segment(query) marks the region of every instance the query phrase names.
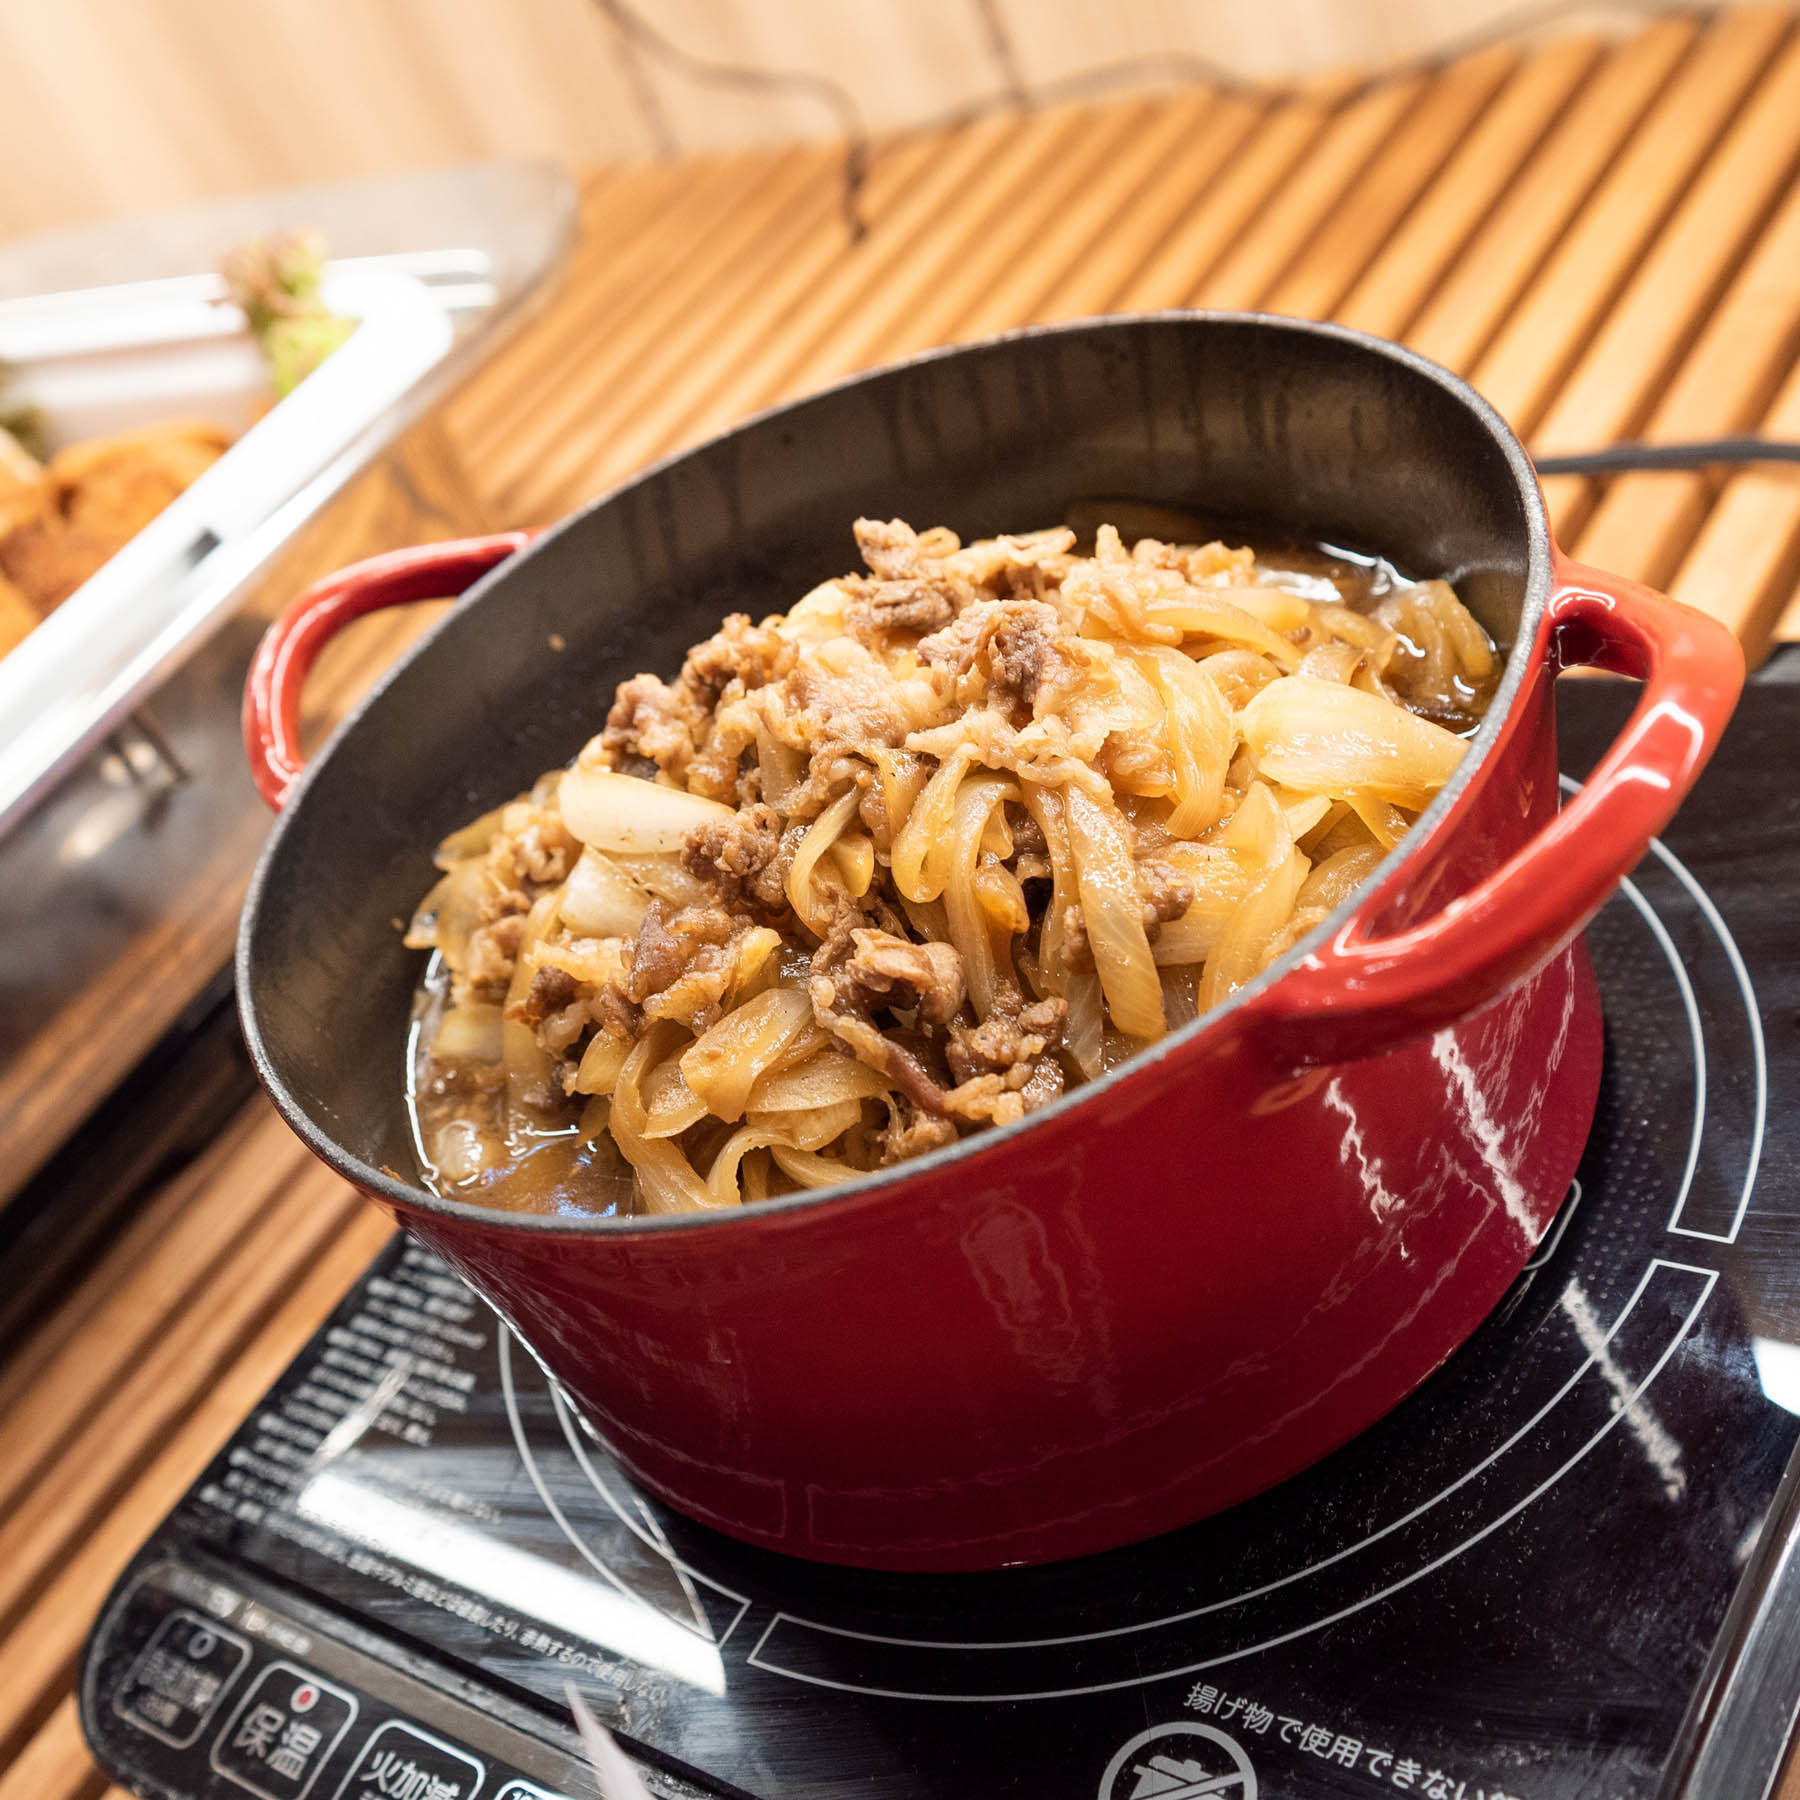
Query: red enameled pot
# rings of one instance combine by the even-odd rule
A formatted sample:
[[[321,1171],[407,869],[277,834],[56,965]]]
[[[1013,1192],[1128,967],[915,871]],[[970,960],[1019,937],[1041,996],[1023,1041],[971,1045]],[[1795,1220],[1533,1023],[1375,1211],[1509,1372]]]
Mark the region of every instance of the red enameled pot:
[[[1084,322],[932,354],[773,412],[648,471],[529,546],[521,534],[381,556],[320,585],[268,634],[246,695],[246,737],[261,789],[281,811],[244,915],[238,979],[246,1033],[270,1094],[307,1143],[461,1271],[517,1330],[628,1470],[677,1509],[732,1535],[804,1557],[899,1569],[979,1568],[1072,1556],[1158,1533],[1243,1499],[1319,1458],[1400,1401],[1472,1333],[1526,1262],[1565,1192],[1591,1122],[1601,1059],[1600,1001],[1577,933],[1678,805],[1720,734],[1743,677],[1738,646],[1720,626],[1638,586],[1570,564],[1554,549],[1531,465],[1498,416],[1454,376],[1397,347],[1334,327],[1245,315],[1183,314]],[[1459,773],[1367,889],[1226,1007],[1023,1123],[823,1194],[788,1197],[729,1217],[533,1219],[444,1203],[420,1188],[401,1094],[410,997],[421,968],[395,929],[431,883],[434,842],[573,754],[602,721],[615,682],[643,668],[669,674],[726,611],[773,612],[854,560],[849,524],[860,513],[950,525],[969,536],[1054,523],[1075,500],[1122,496],[1198,511],[1231,526],[1384,552],[1412,574],[1445,574],[1510,653],[1503,686]],[[301,774],[298,690],[321,643],[365,610],[470,589]],[[1642,677],[1642,704],[1586,788],[1560,812],[1550,686],[1574,664]]]

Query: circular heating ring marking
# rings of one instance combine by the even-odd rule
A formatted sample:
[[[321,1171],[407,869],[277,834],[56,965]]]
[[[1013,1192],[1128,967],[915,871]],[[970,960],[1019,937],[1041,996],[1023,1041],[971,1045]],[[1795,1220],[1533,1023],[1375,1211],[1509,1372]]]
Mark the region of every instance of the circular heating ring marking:
[[[888,1697],[941,1701],[990,1702],[1071,1696],[1130,1687],[1208,1669],[1313,1633],[1374,1604],[1440,1568],[1496,1530],[1552,1488],[1603,1439],[1647,1391],[1690,1332],[1717,1280],[1709,1270],[1707,1285],[1643,1380],[1577,1452],[1527,1495],[1447,1551],[1411,1573],[1329,1615],[1260,1642],[1206,1660],[1109,1682],[1012,1694],[952,1694],[882,1688],[862,1683],[841,1682],[759,1661],[762,1647],[781,1624],[866,1643],[958,1652],[1044,1649],[1157,1631],[1266,1596],[1356,1554],[1413,1521],[1457,1491],[1513,1447],[1574,1387],[1625,1323],[1662,1259],[1653,1259],[1596,1349],[1543,1406],[1488,1456],[1407,1513],[1352,1544],[1263,1585],[1183,1611],[1118,1627],[1046,1638],[983,1641],[907,1638],[859,1631],[779,1612],[749,1654],[752,1664],[804,1683]],[[1766,1054],[1754,992],[1742,956],[1714,903],[1686,866],[1657,839],[1650,849],[1668,866],[1693,899],[1731,965],[1748,1020],[1754,1054],[1756,1105],[1746,1176],[1731,1238],[1741,1224],[1759,1165],[1766,1120]],[[1704,1040],[1692,985],[1665,927],[1636,883],[1624,879],[1620,887],[1651,930],[1671,970],[1689,1022],[1695,1054],[1696,1108],[1695,1135],[1669,1227],[1674,1230],[1697,1164],[1698,1136],[1704,1124]],[[682,1571],[716,1587],[720,1585],[647,1534],[640,1522],[632,1519],[585,1455],[570,1408],[555,1406],[570,1448],[600,1496],[628,1530]],[[515,1439],[529,1461],[524,1430],[509,1392]],[[1685,1233],[1730,1242],[1711,1233]],[[1579,786],[1563,776],[1565,789]]]

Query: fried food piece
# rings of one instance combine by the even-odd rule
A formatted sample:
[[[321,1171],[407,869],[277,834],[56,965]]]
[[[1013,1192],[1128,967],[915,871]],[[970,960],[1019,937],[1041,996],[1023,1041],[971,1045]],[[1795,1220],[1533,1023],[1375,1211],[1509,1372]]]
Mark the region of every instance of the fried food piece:
[[[225,453],[231,438],[219,427],[203,422],[179,422],[159,425],[70,447],[54,458],[49,468],[57,507],[71,530],[123,545]]]
[[[18,586],[41,613],[52,611],[223,454],[231,442],[224,430],[204,422],[177,422],[158,425],[71,447],[53,458],[35,495],[22,491],[10,498],[0,493],[0,572]]]

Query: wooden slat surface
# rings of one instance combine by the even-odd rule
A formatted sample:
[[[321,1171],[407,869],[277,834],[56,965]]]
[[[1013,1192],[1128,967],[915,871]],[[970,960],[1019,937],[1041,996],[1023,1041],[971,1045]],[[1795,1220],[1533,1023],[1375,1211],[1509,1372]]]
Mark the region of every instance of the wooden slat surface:
[[[819,382],[930,344],[1091,311],[1243,304],[1339,318],[1407,340],[1476,380],[1537,448],[1754,429],[1800,436],[1800,47],[1790,12],[1757,8],[1656,20],[1621,38],[1582,35],[1482,51],[1434,73],[1318,84],[1287,96],[1205,91],[995,118],[879,144],[862,201],[867,235],[848,242],[836,153],[817,146],[607,171],[586,184],[581,245],[556,303],[447,406],[437,430],[473,492],[467,512],[497,524],[547,522],[661,454]],[[0,1376],[0,1800],[90,1800],[105,1788],[80,1745],[68,1688],[81,1638],[115,1571],[371,1255],[387,1230],[255,1104],[196,1165],[168,1183]],[[1571,550],[1669,588],[1733,624],[1756,654],[1778,633],[1800,636],[1800,473],[1762,470],[1553,484],[1551,499]],[[319,711],[328,713],[417,627],[369,620],[320,672]],[[342,558],[393,536],[395,503],[379,500],[328,548]],[[443,509],[424,506],[420,530],[445,529]]]

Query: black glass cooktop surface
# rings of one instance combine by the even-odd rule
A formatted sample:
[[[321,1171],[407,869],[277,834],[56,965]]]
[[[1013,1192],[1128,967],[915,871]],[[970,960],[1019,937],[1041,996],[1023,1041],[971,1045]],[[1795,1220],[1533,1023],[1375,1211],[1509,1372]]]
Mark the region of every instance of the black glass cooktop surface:
[[[1761,1793],[1779,1758],[1800,1686],[1800,1605],[1790,1587],[1794,1454],[1800,1434],[1800,1130],[1797,1087],[1800,685],[1755,687],[1697,795],[1590,931],[1607,1011],[1607,1066],[1597,1123],[1577,1180],[1532,1264],[1472,1342],[1397,1412],[1316,1468],[1228,1514],[1142,1546],[1039,1570],[951,1577],[873,1575],[788,1562],[712,1535],[635,1492],[516,1341],[424,1249],[395,1243],[132,1563],[97,1628],[82,1675],[83,1723],[107,1771],[145,1795],[270,1800],[511,1800],[595,1791],[577,1758],[563,1687],[572,1680],[664,1793],[1170,1800],[1403,1796],[1416,1800],[1586,1800]],[[1615,731],[1632,693],[1588,682],[1562,696],[1567,767],[1582,772]]]

